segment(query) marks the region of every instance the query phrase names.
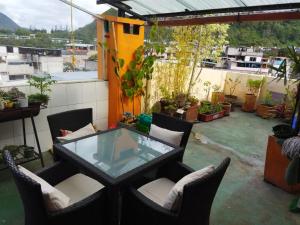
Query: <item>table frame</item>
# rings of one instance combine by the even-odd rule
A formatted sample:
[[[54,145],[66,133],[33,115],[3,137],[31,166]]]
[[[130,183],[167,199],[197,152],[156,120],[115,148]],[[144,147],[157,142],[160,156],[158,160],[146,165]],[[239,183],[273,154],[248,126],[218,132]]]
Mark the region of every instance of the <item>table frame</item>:
[[[100,182],[107,187],[108,191],[108,195],[110,204],[110,211],[111,225],[118,225],[120,222],[120,213],[122,193],[124,189],[131,184],[131,182],[135,180],[148,172],[157,168],[172,161],[177,161],[182,155],[185,150],[181,147],[175,146],[151,136],[140,132],[131,128],[125,127],[119,127],[94,134],[62,143],[54,144],[54,151],[57,156],[61,159],[67,161],[72,164],[80,168],[81,170]],[[126,129],[137,133],[144,136],[160,142],[174,148],[174,150],[160,156],[134,169],[123,174],[116,178],[111,177],[101,170],[79,156],[70,151],[62,145],[73,142],[94,136],[113,131],[118,129]]]

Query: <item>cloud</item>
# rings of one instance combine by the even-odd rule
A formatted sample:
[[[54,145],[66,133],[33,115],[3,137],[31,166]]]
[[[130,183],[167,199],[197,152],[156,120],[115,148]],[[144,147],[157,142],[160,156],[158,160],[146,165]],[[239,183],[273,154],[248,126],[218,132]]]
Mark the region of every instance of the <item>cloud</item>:
[[[8,0],[5,4],[0,4],[0,11],[8,16],[12,19],[19,25],[27,28],[31,27],[40,28],[45,28],[49,30],[56,26],[61,27],[70,26],[71,21],[70,17],[71,7],[63,3],[58,0],[44,0],[40,1],[36,0]],[[96,14],[101,13],[109,9],[109,7],[105,5],[97,5],[95,0],[73,0],[74,4],[76,4]],[[93,20],[92,16],[82,12],[74,9],[74,23],[75,29],[83,26],[89,23]]]

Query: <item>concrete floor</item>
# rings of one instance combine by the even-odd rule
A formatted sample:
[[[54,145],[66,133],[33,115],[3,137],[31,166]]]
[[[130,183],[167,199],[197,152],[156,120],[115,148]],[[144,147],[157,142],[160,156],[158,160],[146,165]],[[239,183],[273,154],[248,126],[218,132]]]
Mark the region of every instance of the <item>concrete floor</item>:
[[[184,162],[195,169],[199,169],[211,164],[217,165],[227,156],[231,157],[232,161],[230,166],[223,180],[214,202],[211,214],[211,225],[300,225],[300,214],[293,214],[288,212],[288,205],[295,196],[288,194],[281,190],[263,181],[263,165],[264,161],[267,137],[272,133],[271,129],[279,121],[271,120],[266,120],[259,118],[254,115],[237,111],[231,114],[231,116],[207,123],[200,123],[195,125],[184,157]],[[23,217],[22,206],[15,186],[8,171],[0,172],[0,225],[23,225]],[[37,161],[25,165],[28,169],[35,170],[41,167],[38,161]],[[51,163],[51,156],[45,153],[46,162]]]

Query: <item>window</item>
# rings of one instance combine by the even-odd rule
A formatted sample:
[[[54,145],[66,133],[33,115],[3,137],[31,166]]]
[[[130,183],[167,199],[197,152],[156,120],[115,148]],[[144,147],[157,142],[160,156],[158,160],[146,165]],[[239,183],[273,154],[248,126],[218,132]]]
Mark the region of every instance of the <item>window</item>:
[[[251,62],[255,62],[256,61],[256,57],[250,57],[250,60]]]
[[[11,46],[7,46],[7,53],[13,53],[13,47]]]

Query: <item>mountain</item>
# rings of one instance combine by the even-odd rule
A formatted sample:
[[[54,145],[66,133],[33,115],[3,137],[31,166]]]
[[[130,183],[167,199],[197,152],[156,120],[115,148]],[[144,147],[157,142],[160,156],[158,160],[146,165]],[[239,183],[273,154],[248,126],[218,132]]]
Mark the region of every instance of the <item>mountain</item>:
[[[14,22],[14,21],[4,14],[0,12],[0,31],[1,29],[4,30],[9,30],[14,31],[22,27],[19,26],[19,25]]]
[[[282,48],[291,45],[300,46],[300,38],[299,40],[300,32],[300,21],[294,20],[296,21],[264,22],[253,22],[235,23],[230,26],[228,33],[228,38],[230,46],[256,46],[273,47],[277,47]]]

